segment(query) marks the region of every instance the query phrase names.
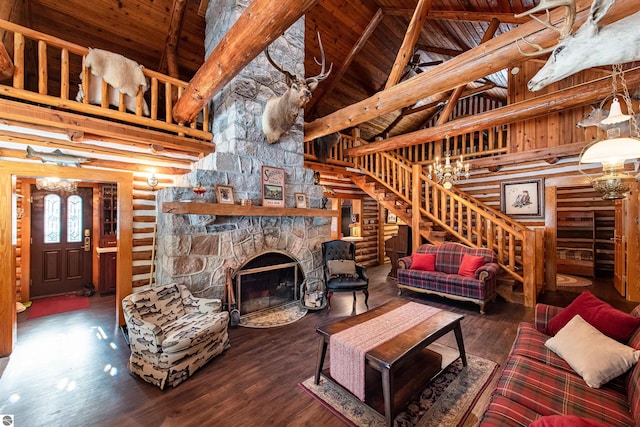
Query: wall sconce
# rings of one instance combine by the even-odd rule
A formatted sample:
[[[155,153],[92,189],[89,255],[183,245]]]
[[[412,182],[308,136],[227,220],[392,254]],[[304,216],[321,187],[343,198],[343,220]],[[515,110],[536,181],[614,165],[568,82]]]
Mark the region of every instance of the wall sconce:
[[[315,171],[313,174],[313,184],[315,185],[319,185],[320,181],[320,173],[319,171]]]
[[[155,172],[151,172],[153,173],[147,178],[147,184],[153,189],[157,186],[159,181],[157,177],[155,176]]]

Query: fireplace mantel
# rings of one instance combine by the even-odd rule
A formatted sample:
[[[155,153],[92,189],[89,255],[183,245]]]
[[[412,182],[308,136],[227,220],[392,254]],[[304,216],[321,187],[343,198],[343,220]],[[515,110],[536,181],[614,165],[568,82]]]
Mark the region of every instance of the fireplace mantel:
[[[231,216],[280,216],[303,217],[338,217],[338,210],[315,209],[303,208],[288,208],[257,206],[248,206],[213,203],[190,202],[164,202],[162,205],[162,212],[173,214],[189,214],[208,215]]]

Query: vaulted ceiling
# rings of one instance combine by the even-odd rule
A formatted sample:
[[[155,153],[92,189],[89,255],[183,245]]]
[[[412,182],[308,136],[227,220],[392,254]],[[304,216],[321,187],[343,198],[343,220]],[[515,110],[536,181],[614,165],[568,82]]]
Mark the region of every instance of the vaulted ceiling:
[[[535,0],[349,0],[318,0],[306,15],[306,32],[307,54],[305,65],[308,75],[317,74],[317,67],[312,58],[320,55],[315,33],[321,34],[328,62],[334,63],[332,75],[319,86],[305,112],[306,122],[321,117],[366,98],[384,89],[408,30],[418,3],[429,10],[411,52],[409,64],[399,75],[404,79],[424,71],[479,45],[492,20],[498,18],[495,35],[509,31],[520,21],[512,16],[532,7]],[[189,81],[204,62],[205,17],[208,0],[4,0],[0,6],[0,17],[83,46],[101,48],[122,54],[151,69],[177,75],[180,79]],[[385,135],[391,136],[415,130],[423,126],[447,98],[449,94],[435,94],[423,102],[431,107],[409,115],[398,111],[378,117],[359,126],[364,139]],[[467,92],[482,91],[486,97],[506,101],[507,73],[503,70],[468,84]],[[170,68],[167,57],[173,47],[176,55],[177,70]],[[216,19],[212,12],[208,19]]]

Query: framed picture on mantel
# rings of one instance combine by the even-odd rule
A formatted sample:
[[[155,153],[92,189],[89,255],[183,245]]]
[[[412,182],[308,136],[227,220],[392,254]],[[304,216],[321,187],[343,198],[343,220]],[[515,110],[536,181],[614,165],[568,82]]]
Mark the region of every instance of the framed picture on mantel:
[[[272,207],[285,207],[285,172],[283,168],[279,168],[266,166],[262,166],[262,205]]]

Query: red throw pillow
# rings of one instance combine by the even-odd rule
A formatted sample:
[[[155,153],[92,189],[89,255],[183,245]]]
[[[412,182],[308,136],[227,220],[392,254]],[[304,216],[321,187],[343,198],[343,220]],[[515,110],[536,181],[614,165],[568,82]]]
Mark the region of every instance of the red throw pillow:
[[[584,291],[568,306],[557,315],[550,320],[547,326],[547,335],[554,335],[571,320],[574,316],[578,314],[586,321],[604,334],[612,338],[625,343],[640,326],[640,318],[635,317],[614,308],[607,303],[599,299],[588,291]]]
[[[529,424],[529,427],[610,427],[610,425],[594,420],[573,415],[551,415],[547,416],[544,416]]]
[[[475,274],[476,270],[484,264],[484,256],[475,256],[468,254],[464,254],[457,274],[466,277],[475,278]]]
[[[414,253],[412,256],[411,269],[427,271],[435,271],[435,262],[436,254],[430,253],[432,254]]]

